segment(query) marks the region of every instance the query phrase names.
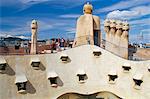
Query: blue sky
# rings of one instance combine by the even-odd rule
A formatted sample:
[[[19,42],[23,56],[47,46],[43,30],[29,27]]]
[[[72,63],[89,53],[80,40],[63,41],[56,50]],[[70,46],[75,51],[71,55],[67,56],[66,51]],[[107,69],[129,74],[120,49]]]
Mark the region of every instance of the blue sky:
[[[128,20],[128,21],[130,25],[130,31],[129,36],[130,38],[130,42],[134,42],[139,41],[141,40],[137,39],[140,34],[143,34],[144,39],[142,40],[145,42],[150,42],[150,0],[87,0],[34,0],[0,0],[0,36],[11,35],[19,36],[24,37],[30,37],[31,35],[30,28],[30,24],[33,18],[37,20],[39,25],[38,34],[38,38],[41,39],[46,39],[56,37],[58,37],[73,38],[75,34],[76,22],[77,18],[81,15],[83,14],[83,13],[82,9],[84,4],[89,1],[93,6],[94,7],[94,11],[93,13],[101,18],[101,28],[103,36],[106,33],[103,31],[103,27],[104,19],[106,18],[110,18],[124,20]]]

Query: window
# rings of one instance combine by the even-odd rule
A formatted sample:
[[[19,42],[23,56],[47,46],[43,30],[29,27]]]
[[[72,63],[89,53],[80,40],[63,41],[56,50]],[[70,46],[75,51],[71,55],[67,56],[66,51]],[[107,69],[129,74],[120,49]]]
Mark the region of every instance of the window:
[[[55,76],[54,78],[50,78],[51,85],[52,84],[57,84],[56,80],[57,78]]]
[[[68,57],[69,56],[64,57],[63,55],[61,58],[61,59],[63,62],[67,61]]]
[[[118,77],[116,70],[111,70],[108,74],[109,79],[109,83],[114,84],[116,80]]]
[[[26,92],[26,88],[27,82],[28,81],[25,75],[16,75],[16,79],[15,83],[17,87],[18,91],[18,93],[25,93]]]
[[[100,50],[98,49],[94,49],[93,52],[94,56],[100,56],[102,54]]]
[[[133,79],[134,83],[134,88],[137,89],[141,89],[141,85],[143,81],[142,78],[143,78],[143,74],[137,73],[138,74],[134,75]]]
[[[6,64],[7,63],[2,63],[4,64],[0,64],[0,70],[5,70]]]
[[[54,78],[49,78],[50,83],[52,87],[57,87],[57,77],[52,77]]]
[[[148,70],[150,73],[150,67],[149,65]]]
[[[69,60],[69,59],[68,55],[64,54],[62,54],[60,58],[62,61],[63,62],[68,62]]]
[[[20,46],[19,45],[15,45],[15,50],[18,50]]]
[[[7,66],[6,61],[3,57],[2,57],[0,57],[0,72],[4,71],[6,68],[6,64]]]
[[[77,74],[79,82],[82,83],[84,83],[87,77],[87,76],[84,70],[80,69],[81,70],[78,70]]]
[[[31,64],[34,69],[38,70],[40,65],[40,61],[39,58],[35,57],[31,59]]]
[[[86,74],[81,74],[83,75],[78,74],[77,76],[79,77],[79,82],[84,83],[82,82],[86,82],[85,81]]]
[[[16,44],[15,45],[15,50],[19,50],[20,46],[20,44],[18,43]]]
[[[40,63],[41,62],[32,62],[32,66],[35,67],[39,67]]]
[[[109,81],[115,81],[115,79],[119,76],[115,75],[109,75]]]
[[[132,68],[130,67],[123,66],[121,67],[125,70],[123,71],[128,71]]]
[[[85,75],[79,75],[79,81],[84,80]]]
[[[130,64],[128,63],[124,63],[122,67],[124,72],[129,72],[131,68]]]
[[[50,71],[49,73],[48,71],[47,77],[50,82],[51,86],[53,87],[57,87],[57,82],[58,76],[56,72],[54,71]]]
[[[28,82],[24,82],[20,83],[16,83],[17,87],[18,87],[18,91],[21,92],[25,91],[26,89],[26,83]]]
[[[133,79],[135,83],[135,85],[141,86],[141,83],[144,81],[141,80]]]

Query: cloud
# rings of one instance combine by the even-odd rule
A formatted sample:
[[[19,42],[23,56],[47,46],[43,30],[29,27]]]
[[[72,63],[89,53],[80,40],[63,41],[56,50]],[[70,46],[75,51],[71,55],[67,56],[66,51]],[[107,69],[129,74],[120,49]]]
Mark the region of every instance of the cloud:
[[[53,25],[52,25],[46,21],[39,20],[38,23],[39,27],[38,25],[39,28],[38,29],[39,31],[43,31],[48,30],[53,28]],[[30,21],[30,23],[31,23],[31,22]]]
[[[107,18],[112,19],[118,19],[122,20],[129,19],[138,15],[139,15],[139,13],[135,11],[131,11],[123,10],[125,11],[116,10],[114,11],[113,11],[107,14]]]
[[[5,37],[3,38],[10,37],[15,37],[23,39],[29,39],[31,38],[26,36],[20,35],[21,36],[10,35],[6,33],[2,33],[4,34],[0,34],[0,37]]]
[[[74,27],[66,27],[65,32],[66,37],[73,40],[75,36],[76,30],[76,28]]]
[[[15,37],[23,39],[30,39],[32,37],[29,37],[21,35],[22,36],[15,36]]]
[[[20,1],[22,4],[22,8],[18,9],[19,10],[16,12],[21,12],[34,6],[35,5],[41,4],[40,5],[44,4],[44,6],[48,6],[54,8],[55,9],[56,8],[65,9],[65,10],[69,8],[71,8],[82,5],[84,3],[85,3],[86,0],[58,0],[60,1],[56,0],[20,0]]]
[[[150,13],[150,8],[149,10],[150,6],[150,5],[146,5],[148,6],[142,6],[134,7],[128,10],[121,10],[123,11],[119,10],[115,10],[107,14],[107,18],[114,19],[128,20],[133,19],[147,15],[149,15]]]
[[[23,18],[17,17],[13,17],[11,18],[7,18],[3,19],[3,22],[2,23],[7,25],[8,24],[13,24],[13,27],[8,28],[7,26],[7,29],[2,28],[0,31],[0,33],[2,33],[12,35],[12,34],[15,35],[30,34],[31,34],[31,30],[30,25],[32,20],[28,18],[24,18],[24,20],[21,19]],[[47,30],[54,28],[53,27],[51,24],[46,21],[40,20],[36,20],[38,21],[38,25],[39,29],[38,27],[38,32],[44,31]],[[13,20],[14,18],[16,21],[15,23]],[[7,21],[8,20],[10,21]]]
[[[147,33],[148,32],[149,37],[150,35],[150,29],[144,29],[140,31],[142,32],[146,32]]]
[[[47,18],[42,18],[36,19],[38,23],[38,34],[42,36],[39,36],[39,38],[45,37],[45,38],[49,36],[45,36],[49,34],[50,35],[51,33],[55,33],[55,35],[59,35],[58,33],[62,33],[60,34],[63,35],[63,33],[71,33],[71,29],[70,32],[68,28],[76,27],[75,26],[75,19],[71,19],[71,20],[67,18],[66,19],[58,18],[49,18],[45,17]],[[12,27],[7,27],[5,28],[7,29],[3,28],[0,30],[0,34],[15,35],[25,35],[30,36],[31,34],[31,30],[30,25],[32,20],[31,19],[31,18],[14,17],[10,17],[12,18],[3,18],[2,23],[4,26],[8,24],[12,25]],[[15,22],[13,21],[16,20]],[[57,31],[57,34],[56,32]]]
[[[129,22],[130,24],[135,25],[140,25],[138,24],[145,25],[150,25],[150,18],[143,18],[145,19],[134,20]]]
[[[61,15],[58,17],[63,18],[77,18],[81,15],[79,14],[63,14],[65,15]]]
[[[76,32],[76,28],[69,28],[65,30],[68,32],[66,33],[71,34],[75,34]]]
[[[107,12],[115,10],[117,10],[120,9],[118,10],[124,9],[131,8],[129,7],[139,6],[140,5],[149,3],[149,0],[124,0],[126,1],[122,1],[111,6],[106,7],[98,9],[95,11],[96,13]]]
[[[42,2],[49,1],[53,1],[51,0],[19,0],[23,3],[33,3],[33,4]]]
[[[140,6],[129,9],[132,11],[135,11],[139,13],[139,16],[149,15],[150,13],[150,4],[146,6]]]
[[[1,0],[0,3],[0,7],[3,6],[13,6],[21,3],[21,1],[19,0],[14,0],[16,1],[12,0]]]
[[[1,32],[0,37],[6,37],[6,34],[2,33]]]

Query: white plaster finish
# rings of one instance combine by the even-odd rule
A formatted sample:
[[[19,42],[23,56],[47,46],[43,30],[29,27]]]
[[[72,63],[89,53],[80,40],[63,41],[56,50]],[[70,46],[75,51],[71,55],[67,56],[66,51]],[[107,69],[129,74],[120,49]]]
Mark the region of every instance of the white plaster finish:
[[[32,32],[31,41],[31,49],[30,53],[32,54],[36,54],[37,52],[37,33],[38,25],[36,20],[33,20],[31,23],[31,34]]]
[[[31,63],[34,62],[40,62],[40,59],[38,57],[34,57],[31,59]]]
[[[17,75],[16,77],[15,84],[18,83],[27,82],[27,79],[25,75]]]
[[[98,47],[93,45],[86,45],[74,48],[57,53],[53,54],[34,55],[14,56],[4,56],[10,67],[16,72],[16,65],[20,66],[21,70],[20,73],[24,73],[34,88],[35,88],[36,92],[34,94],[33,88],[28,88],[30,93],[25,94],[21,94],[17,93],[17,88],[15,84],[14,83],[15,79],[15,75],[0,74],[0,87],[4,90],[0,90],[0,99],[55,99],[61,95],[67,93],[74,92],[72,93],[88,94],[92,94],[98,92],[106,91],[111,92],[115,94],[120,97],[127,99],[149,99],[150,97],[150,88],[149,84],[150,80],[150,74],[147,69],[150,63],[150,60],[146,61],[138,61],[140,62],[126,60],[114,55],[109,52]],[[54,70],[57,72],[58,76],[60,79],[58,83],[58,87],[54,88],[50,86],[50,82],[47,79],[47,72],[52,70]],[[46,69],[47,70],[34,70],[30,64],[31,57],[39,57],[39,58],[41,62]],[[139,90],[134,89],[134,85],[133,76],[138,72],[139,72],[143,74],[143,82],[141,85],[141,89]],[[78,69],[84,69],[86,72],[88,78],[85,83],[81,84],[78,82],[78,78],[76,75]],[[116,69],[118,77],[115,84],[109,84],[108,81],[108,75],[109,71],[113,68]],[[65,52],[69,57],[72,60],[68,63],[62,63],[60,59],[60,55]],[[132,67],[132,68],[128,73],[124,73],[122,67],[122,65],[126,62],[128,62]],[[93,56],[93,49],[99,49],[102,53],[102,55],[98,58]],[[20,59],[18,60],[16,62],[16,59]]]
[[[0,64],[6,64],[7,63],[5,59],[1,56],[0,57]]]
[[[47,75],[47,79],[52,78],[58,77],[58,74],[53,70],[49,71],[48,71]]]
[[[82,75],[86,74],[85,70],[83,69],[78,69],[77,73],[75,74],[78,75]]]

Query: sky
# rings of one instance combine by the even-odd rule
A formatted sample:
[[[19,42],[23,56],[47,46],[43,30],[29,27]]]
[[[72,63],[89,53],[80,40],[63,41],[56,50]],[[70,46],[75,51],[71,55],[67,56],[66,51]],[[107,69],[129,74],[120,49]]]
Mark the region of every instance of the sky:
[[[31,32],[30,25],[32,20],[34,19],[38,21],[38,39],[46,39],[58,37],[70,38],[74,38],[74,37],[76,30],[76,22],[78,17],[83,14],[83,6],[86,2],[90,2],[93,6],[93,14],[98,16],[100,17],[101,25],[101,29],[103,37],[104,40],[105,38],[104,25],[104,20],[107,18],[111,19],[124,20],[128,21],[130,25],[130,29],[129,34],[130,42],[143,42],[150,43],[150,0],[0,0],[0,36],[16,36],[22,38],[30,38],[31,34]],[[142,35],[143,35],[143,40],[138,37]]]

